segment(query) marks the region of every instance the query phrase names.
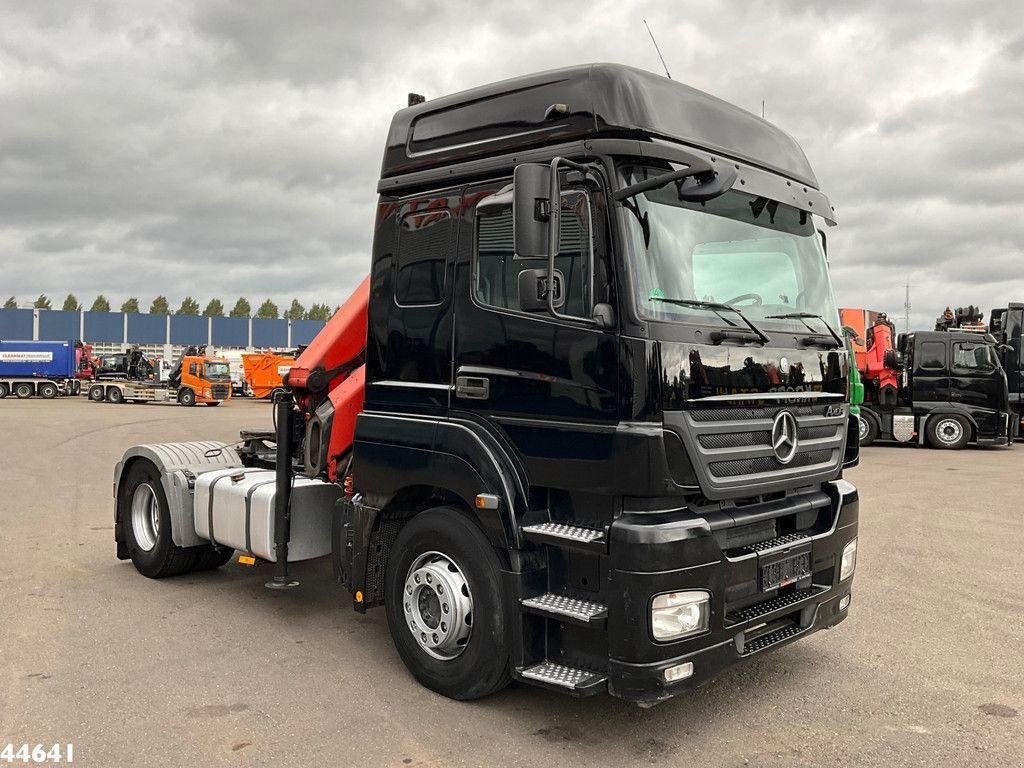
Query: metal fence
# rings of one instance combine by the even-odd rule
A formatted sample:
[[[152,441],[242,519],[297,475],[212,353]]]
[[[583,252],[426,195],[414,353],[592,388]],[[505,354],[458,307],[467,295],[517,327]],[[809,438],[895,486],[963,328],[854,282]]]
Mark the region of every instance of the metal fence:
[[[175,346],[205,344],[220,347],[243,348],[290,348],[309,343],[325,325],[324,321],[218,317],[213,318],[179,315],[160,315],[108,312],[45,310],[21,308],[17,309],[0,309],[0,340],[79,340],[94,344],[151,345]]]

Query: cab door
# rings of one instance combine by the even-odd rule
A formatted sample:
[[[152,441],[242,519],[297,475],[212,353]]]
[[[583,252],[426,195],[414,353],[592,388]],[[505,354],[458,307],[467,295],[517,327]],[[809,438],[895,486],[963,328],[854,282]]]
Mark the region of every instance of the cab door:
[[[515,449],[533,485],[600,492],[608,475],[618,417],[617,406],[618,370],[615,331],[598,329],[590,320],[595,302],[612,302],[606,220],[591,188],[563,187],[560,244],[554,289],[561,317],[553,317],[546,308],[547,258],[523,259],[514,252],[512,208],[478,205],[511,181],[507,178],[468,188],[463,199],[456,270],[453,392],[450,413],[482,421]]]
[[[921,405],[928,403],[946,403],[950,401],[950,381],[948,371],[947,343],[940,339],[916,340],[913,355],[913,365],[911,375],[911,395],[914,404]]]
[[[996,360],[992,346],[982,342],[957,341],[950,344],[950,398],[952,402],[975,408],[994,410],[1002,410],[1006,399],[1006,379]]]

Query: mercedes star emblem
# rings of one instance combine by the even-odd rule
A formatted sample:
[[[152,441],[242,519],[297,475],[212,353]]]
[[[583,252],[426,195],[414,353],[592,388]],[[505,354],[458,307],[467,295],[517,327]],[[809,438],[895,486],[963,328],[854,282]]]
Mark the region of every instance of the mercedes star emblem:
[[[771,434],[772,446],[776,459],[782,464],[787,464],[794,458],[798,445],[797,423],[794,416],[789,410],[783,410],[778,413],[774,421]]]

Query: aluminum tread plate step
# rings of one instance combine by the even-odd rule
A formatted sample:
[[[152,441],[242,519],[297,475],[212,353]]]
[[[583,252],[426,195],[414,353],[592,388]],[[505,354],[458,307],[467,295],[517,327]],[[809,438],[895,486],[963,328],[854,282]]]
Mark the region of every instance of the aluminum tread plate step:
[[[571,692],[584,693],[595,693],[602,689],[607,681],[606,675],[589,670],[563,665],[550,660],[546,660],[538,664],[518,670],[519,675],[523,678],[541,683]]]
[[[741,656],[747,656],[765,650],[794,637],[804,632],[804,628],[794,624],[774,631],[749,642],[745,642]]]
[[[587,624],[604,620],[607,616],[607,606],[599,602],[580,599],[556,593],[547,593],[534,597],[526,598],[521,601],[523,607],[548,615],[560,618],[566,618]]]
[[[549,521],[540,523],[522,526],[521,531],[527,538],[545,543],[549,543],[558,545],[580,547],[586,549],[605,549],[604,530]]]
[[[826,592],[829,588],[813,587],[811,589],[799,590],[730,612],[725,616],[725,626],[731,626],[761,618],[784,608],[791,606]]]
[[[764,553],[773,550],[805,543],[810,543],[812,539],[811,535],[800,533],[784,534],[778,537],[742,547],[738,550],[743,554],[758,553]]]

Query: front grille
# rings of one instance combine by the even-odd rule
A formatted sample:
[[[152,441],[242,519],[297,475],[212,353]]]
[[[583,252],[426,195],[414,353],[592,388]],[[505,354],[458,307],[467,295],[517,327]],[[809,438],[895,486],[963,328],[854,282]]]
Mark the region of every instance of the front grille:
[[[811,482],[833,478],[840,469],[847,426],[847,407],[837,398],[818,396],[814,399],[794,397],[795,402],[765,405],[738,406],[732,403],[715,408],[706,400],[697,403],[698,408],[665,413],[665,426],[675,432],[683,441],[705,494],[710,498],[733,498],[788,488],[797,480]],[[783,409],[795,416],[798,445],[792,459],[786,463],[779,462],[772,445],[772,429],[776,417]]]
[[[710,463],[709,467],[714,475],[720,477],[733,477],[744,475],[764,473],[825,463],[832,457],[832,451],[828,450],[799,453],[788,463],[784,464],[773,456],[750,459],[743,459]]]
[[[230,393],[230,385],[213,385],[211,388],[211,393],[213,398],[219,400],[227,399]]]

